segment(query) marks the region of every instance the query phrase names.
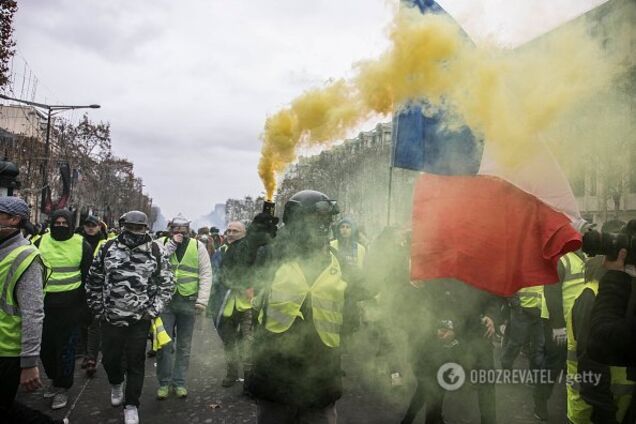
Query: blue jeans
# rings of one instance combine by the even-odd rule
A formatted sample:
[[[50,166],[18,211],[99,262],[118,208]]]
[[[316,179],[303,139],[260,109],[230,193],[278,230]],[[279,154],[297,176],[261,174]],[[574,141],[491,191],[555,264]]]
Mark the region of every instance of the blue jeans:
[[[185,386],[186,375],[189,365],[195,317],[195,297],[187,298],[175,293],[171,302],[161,316],[166,331],[173,340],[157,352],[157,375],[160,386],[167,386],[172,385],[176,387]],[[176,345],[176,360],[175,357],[175,343]]]

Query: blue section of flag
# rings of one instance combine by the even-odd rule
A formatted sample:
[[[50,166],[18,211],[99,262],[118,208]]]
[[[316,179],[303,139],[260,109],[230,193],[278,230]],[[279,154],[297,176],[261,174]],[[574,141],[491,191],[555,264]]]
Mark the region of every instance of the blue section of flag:
[[[435,13],[441,13],[439,12],[445,13],[443,9],[436,2],[432,0],[403,0],[403,4],[404,3],[408,5],[413,5],[418,7],[423,14],[428,12]]]
[[[479,169],[481,154],[481,144],[477,142],[473,134],[468,127],[450,128],[444,123],[441,114],[436,114],[430,117],[423,114],[420,106],[412,105],[402,110],[395,118],[394,123],[395,127],[394,134],[393,166],[413,170],[445,175],[475,175]]]
[[[425,116],[420,106],[413,104],[400,110],[394,117],[393,147],[392,166],[407,169],[445,175],[469,175],[476,174],[479,168],[481,156],[481,143],[477,142],[469,128],[449,129],[443,122],[443,111],[432,116]],[[403,0],[403,4],[410,6],[417,6],[422,13],[447,13],[433,0]]]

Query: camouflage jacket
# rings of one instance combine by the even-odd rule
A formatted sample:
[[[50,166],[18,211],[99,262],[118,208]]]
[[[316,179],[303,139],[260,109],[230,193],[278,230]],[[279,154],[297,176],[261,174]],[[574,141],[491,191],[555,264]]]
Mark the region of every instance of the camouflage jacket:
[[[175,289],[174,278],[166,258],[160,249],[151,247],[153,242],[149,237],[147,242],[131,249],[117,238],[106,248],[102,248],[93,261],[86,284],[87,298],[88,305],[96,316],[105,320],[116,326],[127,326],[130,322],[142,319],[149,319],[158,316],[170,301]]]

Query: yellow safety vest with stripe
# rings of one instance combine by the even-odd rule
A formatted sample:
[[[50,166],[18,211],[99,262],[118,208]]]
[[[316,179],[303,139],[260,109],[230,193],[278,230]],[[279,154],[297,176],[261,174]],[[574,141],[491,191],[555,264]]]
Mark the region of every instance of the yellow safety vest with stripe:
[[[634,390],[634,382],[628,381],[625,367],[609,367],[611,376],[611,388],[617,410],[617,421],[621,422],[625,414],[630,403],[632,394]],[[591,423],[591,415],[594,407],[583,400],[580,394],[580,388],[578,384],[567,384],[567,414],[568,418],[572,423],[581,424]],[[578,374],[577,342],[574,337],[574,333],[572,321],[572,315],[571,312],[567,321],[567,372],[570,377]],[[590,288],[596,296],[598,289],[598,281],[591,281],[584,285],[580,291],[579,296],[585,288]]]
[[[575,301],[578,297],[585,286],[585,280],[584,276],[585,268],[585,263],[583,259],[573,252],[570,252],[560,258],[560,262],[566,271],[562,285],[562,303],[564,316],[564,320],[567,322]],[[549,319],[549,312],[544,297],[542,301],[541,312],[541,318]]]
[[[178,261],[176,252],[171,255],[169,259],[170,266],[175,276],[176,282],[176,286],[178,293],[182,296],[191,296],[198,293],[199,283],[199,269],[198,246],[198,241],[194,239],[190,238],[184,254],[180,262]],[[164,244],[168,242],[168,238],[164,238]]]
[[[258,322],[262,322],[265,315],[265,329],[273,333],[283,333],[291,327],[297,318],[304,319],[301,309],[305,301],[311,302],[313,323],[321,340],[326,346],[334,348],[340,346],[340,336],[343,320],[343,313],[347,283],[343,280],[339,263],[335,256],[331,253],[331,262],[311,285],[307,282],[304,274],[299,264],[295,261],[285,263],[277,269],[271,287],[265,312],[261,311]]]
[[[364,260],[366,255],[366,251],[365,247],[361,245],[362,244],[356,242],[357,246],[356,250],[357,254],[356,260],[356,264],[359,269],[362,269],[364,266]],[[339,242],[337,239],[331,241],[330,244],[334,249],[339,250]]]
[[[15,287],[21,276],[36,258],[40,257],[41,253],[33,245],[23,245],[14,249],[5,256],[0,262],[0,357],[16,357],[20,356],[21,350],[21,340],[22,322],[17,303],[14,297]]]
[[[80,268],[83,254],[83,245],[84,241],[83,237],[78,234],[74,234],[70,239],[63,241],[58,241],[52,238],[50,234],[45,234],[40,241],[39,248],[43,259],[46,265],[50,268],[52,273],[47,282],[45,288],[45,293],[55,293],[75,290],[81,286],[81,272]]]
[[[518,295],[521,307],[526,308],[541,308],[542,303],[544,286],[543,285],[534,286],[528,287],[523,288],[518,291]]]

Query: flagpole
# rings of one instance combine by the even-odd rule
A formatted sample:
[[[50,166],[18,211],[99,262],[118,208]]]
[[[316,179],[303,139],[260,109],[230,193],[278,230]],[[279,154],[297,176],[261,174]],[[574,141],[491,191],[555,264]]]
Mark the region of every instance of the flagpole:
[[[391,151],[389,169],[388,191],[387,208],[387,221],[386,225],[389,226],[390,225],[391,213],[392,187],[393,174],[394,166],[393,167],[397,138],[398,124],[399,120],[394,113],[392,123],[391,147]]]

